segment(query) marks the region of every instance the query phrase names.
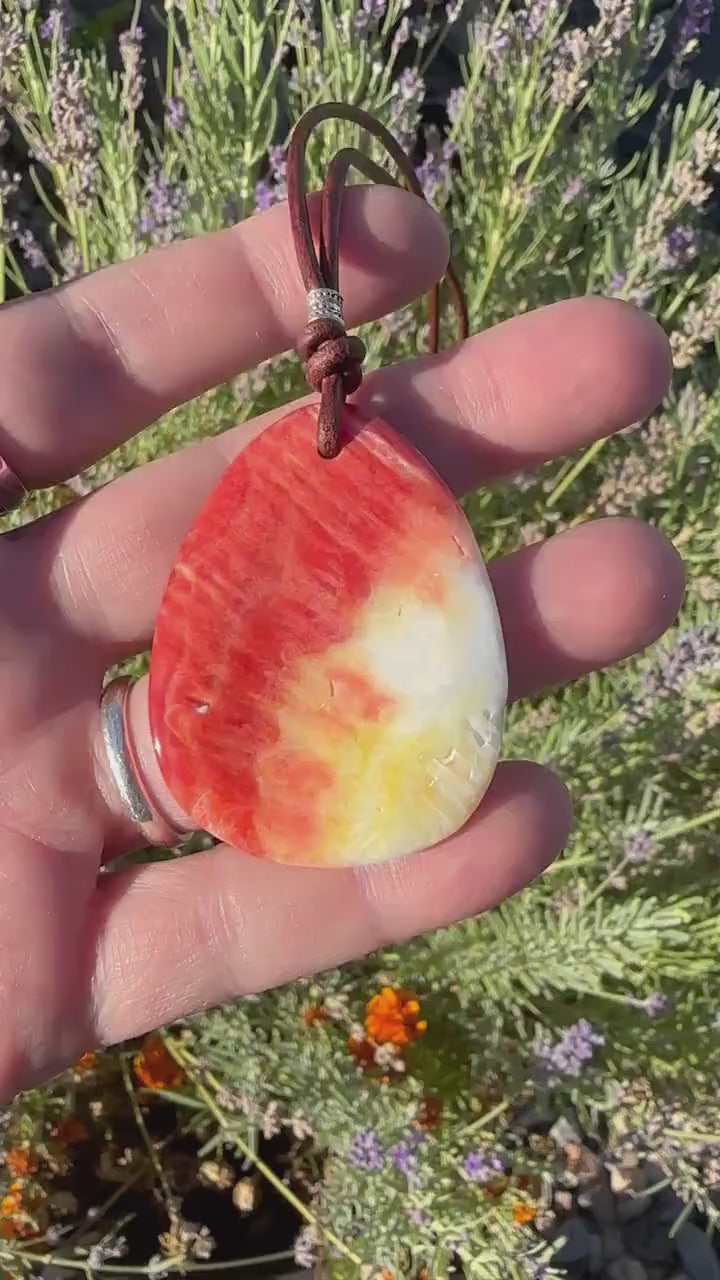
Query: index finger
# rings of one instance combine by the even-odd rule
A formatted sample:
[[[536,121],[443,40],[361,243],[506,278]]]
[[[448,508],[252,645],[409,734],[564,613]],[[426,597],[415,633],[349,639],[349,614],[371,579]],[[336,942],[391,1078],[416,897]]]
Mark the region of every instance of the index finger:
[[[82,470],[175,406],[293,346],[305,322],[305,296],[294,255],[286,205],[279,205],[224,231],[181,242],[87,276],[68,286],[0,308],[0,452],[28,489],[56,483]],[[447,235],[440,219],[429,206],[405,190],[380,186],[349,188],[343,207],[341,286],[347,298],[347,323],[351,327],[396,310],[428,290],[443,274],[448,258]],[[310,200],[312,214],[318,216],[317,201]]]

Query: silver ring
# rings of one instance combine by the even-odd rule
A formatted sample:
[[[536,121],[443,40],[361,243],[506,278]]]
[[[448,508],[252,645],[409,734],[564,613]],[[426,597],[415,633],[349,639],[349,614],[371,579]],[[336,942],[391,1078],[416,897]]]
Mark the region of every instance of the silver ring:
[[[308,291],[307,296],[308,321],[329,319],[337,321],[344,326],[343,305],[343,299],[338,291],[327,288],[318,288]]]
[[[133,682],[129,677],[123,676],[111,681],[102,692],[100,704],[101,732],[107,760],[111,775],[127,816],[136,827],[148,845],[174,847],[190,833],[174,826],[155,808],[139,781],[139,773],[131,747],[127,723],[127,701]]]

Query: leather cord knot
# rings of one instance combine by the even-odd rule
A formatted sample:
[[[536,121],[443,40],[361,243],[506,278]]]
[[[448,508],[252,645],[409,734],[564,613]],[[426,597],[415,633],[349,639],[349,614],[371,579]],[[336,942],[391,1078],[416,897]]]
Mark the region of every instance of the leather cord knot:
[[[400,171],[408,188],[422,199],[426,198],[409,157],[388,129],[362,108],[340,103],[326,103],[310,108],[296,125],[290,141],[287,165],[287,184],[290,221],[299,269],[308,295],[320,291],[338,294],[340,220],[343,192],[351,166],[373,181],[387,185],[401,185],[388,171],[357,149],[345,148],[336,153],[328,166],[321,197],[319,246],[316,250],[311,227],[304,173],[307,139],[318,124],[327,119],[342,119],[359,126],[379,140]],[[309,386],[321,394],[317,433],[317,450],[323,458],[334,458],[340,450],[340,418],[343,401],[358,389],[362,380],[362,362],[366,353],[362,339],[346,333],[342,320],[330,316],[309,320],[297,348]],[[459,339],[467,337],[469,328],[466,302],[452,263],[448,264],[446,275],[458,321]],[[437,352],[439,345],[439,284],[429,294],[429,351]]]
[[[297,350],[302,361],[306,379],[310,387],[317,392],[321,391],[324,379],[334,376],[341,377],[344,396],[352,395],[362,383],[362,365],[366,352],[365,344],[359,337],[347,335],[343,325],[338,321],[328,318],[310,321],[305,329]]]

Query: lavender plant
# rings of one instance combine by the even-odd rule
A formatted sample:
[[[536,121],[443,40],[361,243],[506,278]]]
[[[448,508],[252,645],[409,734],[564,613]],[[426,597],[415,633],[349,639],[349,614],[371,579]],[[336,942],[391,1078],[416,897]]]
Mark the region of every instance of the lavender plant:
[[[209,1231],[190,1217],[188,1189],[201,1185],[231,1199],[240,1220],[255,1213],[269,1188],[294,1214],[291,1238],[270,1257],[339,1276],[445,1276],[453,1266],[483,1279],[551,1275],[564,1266],[582,1196],[591,1207],[598,1186],[641,1184],[679,1234],[695,1212],[714,1227],[720,1201],[720,1118],[716,1087],[720,1040],[715,973],[720,933],[716,868],[720,791],[720,640],[718,601],[720,240],[711,214],[720,162],[717,91],[696,84],[676,106],[652,59],[670,41],[669,86],[688,83],[691,58],[710,18],[707,4],[691,0],[656,20],[644,0],[601,0],[588,27],[571,25],[565,0],[529,0],[418,11],[397,0],[320,0],[316,6],[279,0],[166,0],[164,47],[151,53],[145,13],[130,12],[116,53],[83,40],[69,8],[3,0],[0,27],[2,131],[0,280],[15,293],[244,218],[284,198],[287,127],[305,107],[325,97],[363,102],[412,147],[420,137],[421,108],[440,41],[461,35],[463,78],[447,99],[447,128],[424,131],[416,165],[427,196],[450,214],[475,328],[574,293],[599,292],[629,299],[651,310],[670,333],[678,374],[670,400],[647,422],[568,461],[476,495],[467,506],[490,557],[597,514],[640,514],[662,527],[685,552],[692,574],[683,616],[664,646],[618,670],[510,711],[506,754],[541,759],[573,779],[577,821],[566,855],[529,890],[490,914],[325,975],[201,1016],[155,1040],[82,1062],[47,1089],[23,1097],[6,1113],[0,1264],[11,1275],[54,1260],[88,1275],[124,1271],[132,1187],[154,1185],[166,1219],[143,1270],[152,1275],[199,1269],[216,1254]],[[179,409],[74,483],[80,492],[170,448],[287,400],[301,389],[295,363],[279,359]],[[423,340],[423,315],[413,307],[369,331],[370,364],[409,356]],[[658,126],[645,153],[621,160],[616,130],[644,118],[660,94]],[[88,1205],[63,1182],[91,1149],[103,1173],[106,1198]],[[328,150],[351,133],[334,124],[309,152],[317,181]],[[174,1110],[174,1135],[150,1133],[157,1099]],[[36,494],[15,521],[37,514],[56,498]]]

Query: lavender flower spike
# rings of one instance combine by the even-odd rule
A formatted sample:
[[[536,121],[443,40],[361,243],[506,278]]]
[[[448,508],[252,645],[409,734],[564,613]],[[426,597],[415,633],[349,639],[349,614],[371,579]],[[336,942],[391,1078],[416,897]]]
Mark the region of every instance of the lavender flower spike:
[[[187,109],[183,100],[179,97],[175,96],[167,99],[165,106],[165,119],[168,127],[179,134],[182,131],[187,121]]]
[[[420,1181],[420,1176],[418,1168],[418,1149],[423,1141],[423,1135],[419,1133],[413,1133],[410,1138],[399,1142],[391,1151],[391,1157],[394,1167],[407,1178],[408,1184],[412,1186],[417,1185]]]
[[[631,864],[642,864],[651,858],[655,848],[652,836],[649,831],[640,827],[625,840],[623,851],[625,857]]]
[[[502,1159],[497,1153],[478,1151],[468,1153],[463,1161],[462,1168],[467,1177],[474,1182],[487,1182],[500,1175],[504,1172],[504,1163]]]
[[[669,997],[663,993],[659,992],[655,992],[648,995],[642,1002],[642,1007],[647,1016],[651,1018],[661,1017],[672,1009],[672,1003]]]
[[[595,1031],[586,1019],[581,1019],[575,1024],[571,1025],[556,1043],[542,1041],[536,1045],[534,1050],[536,1059],[546,1072],[549,1084],[556,1083],[563,1077],[579,1077],[585,1064],[591,1061],[595,1048],[604,1045],[604,1035]]]
[[[126,110],[131,113],[138,111],[142,105],[144,89],[144,81],[142,71],[142,46],[145,32],[138,26],[122,33],[118,41],[120,55],[123,67],[122,90],[122,100]]]
[[[383,1151],[377,1133],[372,1130],[365,1130],[356,1132],[351,1141],[348,1152],[348,1159],[356,1168],[366,1172],[378,1172],[383,1168],[385,1161]]]

